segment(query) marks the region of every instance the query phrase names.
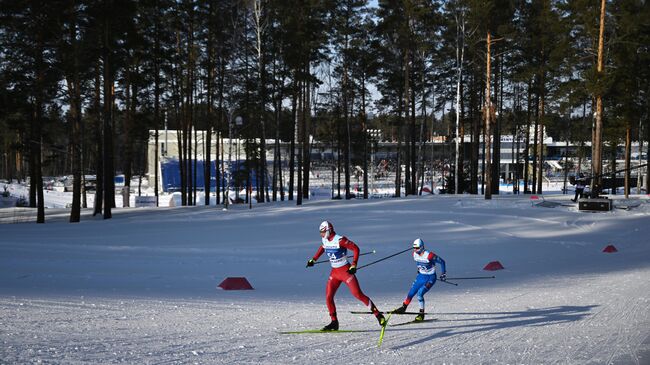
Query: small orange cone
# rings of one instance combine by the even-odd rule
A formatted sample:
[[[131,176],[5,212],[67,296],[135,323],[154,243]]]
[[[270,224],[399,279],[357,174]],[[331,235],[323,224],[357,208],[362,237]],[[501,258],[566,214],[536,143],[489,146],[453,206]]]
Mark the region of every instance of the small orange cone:
[[[608,245],[608,246],[604,248],[602,252],[609,253],[611,253],[618,252],[618,251],[615,246],[611,245]]]
[[[224,290],[252,290],[254,289],[245,277],[228,277],[222,281],[218,286],[220,288]]]
[[[485,266],[483,270],[492,271],[500,270],[504,269],[503,265],[498,261],[492,261]]]

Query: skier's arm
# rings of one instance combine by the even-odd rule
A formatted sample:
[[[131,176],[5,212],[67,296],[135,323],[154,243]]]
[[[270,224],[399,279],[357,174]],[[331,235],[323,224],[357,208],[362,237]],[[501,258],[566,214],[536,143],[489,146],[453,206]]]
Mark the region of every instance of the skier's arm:
[[[446,274],[446,265],[444,259],[436,255],[435,254],[434,262],[439,264],[440,265],[442,274]]]
[[[315,261],[317,261],[320,256],[324,253],[324,249],[323,246],[319,246],[319,248],[316,253],[313,257],[312,259]]]
[[[340,246],[353,251],[354,254],[353,259],[352,266],[356,266],[358,261],[359,255],[359,248],[356,244],[345,237],[344,236],[340,242]]]

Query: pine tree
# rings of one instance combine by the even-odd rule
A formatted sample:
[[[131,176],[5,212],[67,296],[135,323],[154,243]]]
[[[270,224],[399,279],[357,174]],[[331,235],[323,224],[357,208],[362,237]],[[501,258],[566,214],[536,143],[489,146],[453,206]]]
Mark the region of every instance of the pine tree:
[[[48,118],[46,114],[48,106],[55,102],[56,91],[60,78],[59,71],[50,65],[56,64],[55,51],[57,36],[60,32],[59,16],[63,6],[57,2],[25,1],[21,2],[3,1],[0,5],[3,28],[2,33],[6,45],[2,52],[7,62],[3,62],[12,80],[14,90],[29,101],[22,117],[27,126],[24,130],[29,153],[29,167],[30,179],[29,206],[37,208],[37,223],[45,223],[42,170],[43,166],[42,155],[43,150],[42,141],[44,127]]]

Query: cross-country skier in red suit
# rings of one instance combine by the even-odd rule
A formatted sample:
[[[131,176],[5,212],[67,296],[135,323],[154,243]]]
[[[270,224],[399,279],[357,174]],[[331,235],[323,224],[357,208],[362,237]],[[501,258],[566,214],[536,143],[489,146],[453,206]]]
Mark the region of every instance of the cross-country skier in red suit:
[[[334,300],[334,297],[340,285],[344,282],[356,298],[364,303],[376,317],[380,325],[385,325],[385,319],[374,304],[370,298],[363,293],[355,276],[359,253],[359,249],[357,245],[346,237],[338,235],[335,232],[332,224],[328,220],[321,223],[319,230],[322,239],[322,243],[315,255],[307,263],[307,267],[313,266],[320,256],[324,253],[328,256],[332,269],[326,287],[326,302],[332,322],[321,329],[327,331],[336,331],[339,327]],[[354,254],[352,264],[348,263],[347,250],[351,250]]]

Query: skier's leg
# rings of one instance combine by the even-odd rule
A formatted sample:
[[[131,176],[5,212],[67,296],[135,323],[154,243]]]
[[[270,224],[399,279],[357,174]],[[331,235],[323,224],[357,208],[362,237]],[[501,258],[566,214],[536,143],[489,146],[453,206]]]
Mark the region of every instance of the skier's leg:
[[[370,298],[363,293],[356,277],[357,276],[347,273],[347,277],[345,278],[345,282],[353,296],[364,303],[364,305],[369,306],[370,302]]]
[[[380,325],[385,325],[385,320],[383,316],[370,298],[363,293],[361,289],[357,279],[355,275],[350,274],[346,272],[347,276],[345,282],[349,289],[352,294],[359,300],[363,302],[376,317]]]
[[[424,320],[425,304],[424,294],[426,294],[435,283],[436,279],[435,275],[431,276],[433,277],[429,277],[427,281],[421,286],[417,292],[417,297],[419,305],[419,312],[420,312],[418,316],[416,316],[416,320]]]
[[[417,293],[421,285],[421,284],[417,282],[417,280],[413,282],[411,287],[403,303],[407,305],[407,307],[410,303],[412,299]]]
[[[401,306],[391,311],[393,313],[401,314],[405,312],[407,308],[410,304],[413,298],[417,293],[421,286],[423,285],[424,281],[421,274],[418,273],[409,290],[406,297],[403,302]]]
[[[336,310],[336,306],[334,301],[334,297],[341,283],[341,281],[333,277],[333,275],[330,275],[326,287],[326,302],[330,316],[332,321],[337,320]]]
[[[420,310],[424,310],[425,306],[425,301],[424,296],[429,290],[433,284],[432,282],[426,282],[425,284],[421,286],[417,292],[417,298],[419,305]]]
[[[422,286],[426,283],[427,279],[424,275],[418,274],[415,280],[414,280],[405,300],[404,299],[404,304],[409,305],[412,299],[418,292]]]

